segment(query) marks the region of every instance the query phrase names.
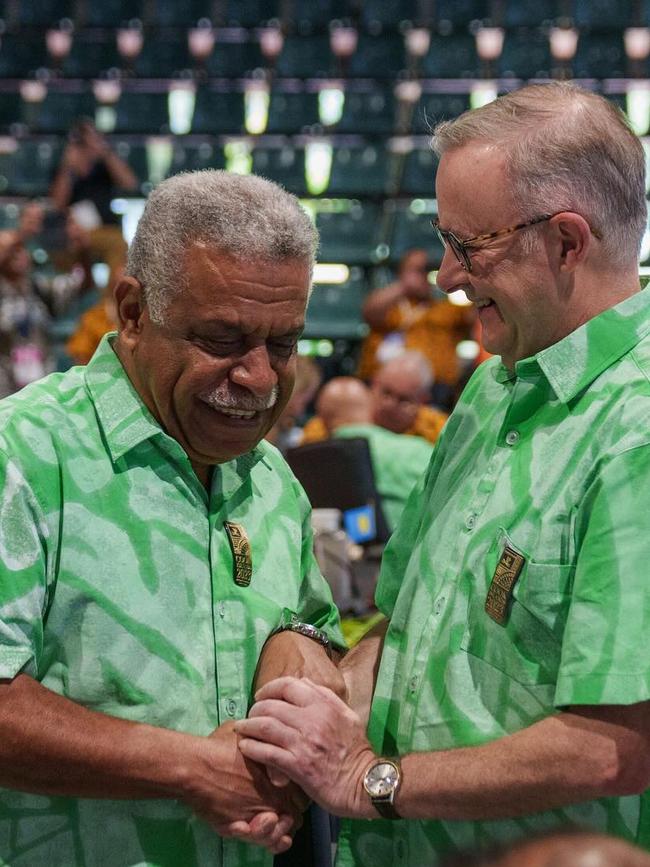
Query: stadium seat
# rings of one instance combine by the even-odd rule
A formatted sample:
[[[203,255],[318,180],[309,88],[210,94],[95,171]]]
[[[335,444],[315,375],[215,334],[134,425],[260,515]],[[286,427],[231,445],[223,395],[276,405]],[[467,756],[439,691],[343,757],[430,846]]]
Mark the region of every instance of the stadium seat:
[[[480,60],[476,52],[476,46],[474,37],[467,33],[452,33],[445,36],[433,33],[431,37],[429,50],[422,60],[422,75],[426,78],[478,78],[480,74]]]
[[[376,204],[353,201],[346,204],[349,210],[336,212],[320,210],[317,214],[316,224],[320,234],[319,262],[343,262],[348,265],[371,263],[380,238],[379,223],[380,209]]]
[[[15,91],[4,91],[0,93],[0,133],[5,134],[9,132],[12,125],[20,121],[21,117],[22,99],[19,92]]]
[[[48,63],[44,34],[29,30],[4,33],[0,38],[0,78],[7,78],[24,79],[33,77],[37,69],[47,67]]]
[[[1,191],[6,195],[13,195],[31,197],[46,196],[61,155],[62,143],[54,139],[49,141],[39,140],[19,140],[17,149],[12,153],[0,153],[0,176],[6,179],[6,187]]]
[[[172,163],[169,174],[174,174],[184,171],[190,171],[206,169],[224,169],[225,163],[223,148],[211,142],[188,143],[187,136],[175,143]]]
[[[580,28],[599,29],[613,29],[621,31],[632,22],[632,10],[635,5],[634,0],[617,0],[613,2],[609,0],[573,0],[572,7],[572,16],[576,25]]]
[[[141,20],[143,16],[143,10],[146,0],[102,0],[98,2],[94,0],[86,0],[80,4],[82,8],[79,22],[81,26],[103,28],[112,28],[121,27],[135,19]]]
[[[556,0],[517,0],[517,2],[506,2],[503,6],[503,18],[498,17],[495,23],[503,26],[508,29],[520,27],[536,27],[552,22],[561,15],[560,3]]]
[[[290,35],[285,38],[283,48],[277,59],[275,68],[278,76],[283,77],[310,78],[328,77],[337,74],[336,57],[331,53],[328,35],[319,34],[310,36],[296,35]]]
[[[374,195],[379,196],[385,194],[388,188],[390,156],[382,145],[373,145],[369,144],[363,147],[337,147],[334,151],[327,194],[333,196],[352,197]]]
[[[287,146],[274,148],[260,147],[253,148],[253,172],[277,182],[290,191],[298,195],[304,195],[306,191],[305,164],[304,149]]]
[[[286,92],[275,90],[271,92],[267,129],[267,133],[298,133],[313,125],[319,124],[318,93],[300,92]]]
[[[110,31],[95,29],[81,31],[75,34],[69,55],[63,60],[62,71],[65,76],[71,78],[93,79],[103,77],[109,69],[119,69],[123,62],[116,45],[114,34]]]
[[[253,28],[274,19],[280,18],[281,4],[278,0],[224,0],[225,11],[222,12],[223,24],[230,27],[239,26],[247,28]]]
[[[189,53],[186,32],[182,31],[146,29],[142,50],[133,63],[133,70],[138,77],[149,78],[181,78],[184,72],[192,68],[193,61]]]
[[[124,90],[121,95],[116,105],[116,114],[115,133],[143,133],[156,134],[169,132],[168,96],[167,92],[155,92],[133,91]]]
[[[340,120],[333,129],[337,132],[367,134],[380,136],[391,134],[395,129],[395,102],[392,90],[385,87],[373,86],[366,90],[360,91],[350,90],[346,91],[342,115]]]
[[[606,33],[580,32],[576,54],[572,62],[573,76],[577,78],[615,78],[624,77],[626,73],[627,61],[621,31]]]
[[[431,148],[415,148],[404,157],[404,165],[399,188],[400,193],[408,195],[429,198],[434,195],[437,164],[437,159]]]
[[[452,24],[455,27],[460,29],[468,26],[472,21],[481,20],[489,17],[491,10],[491,4],[486,0],[437,0],[435,7],[436,18],[439,25],[443,22]]]
[[[23,103],[22,118],[31,131],[35,133],[67,134],[75,121],[81,117],[93,117],[96,103],[92,91],[85,88],[82,90],[68,91],[49,90],[41,103]]]
[[[213,49],[205,63],[205,68],[208,76],[220,78],[240,78],[251,74],[256,69],[265,67],[266,63],[257,40],[251,37],[241,41],[228,42],[221,40],[216,41]]]
[[[420,99],[414,110],[412,124],[414,133],[422,134],[429,133],[436,122],[453,118],[461,114],[470,107],[468,94],[458,94],[424,93]]]
[[[356,50],[350,58],[347,67],[347,74],[352,77],[380,79],[385,78],[394,79],[406,67],[406,58],[404,40],[400,33],[388,33],[375,36],[360,32]]]
[[[361,6],[361,19],[364,29],[373,30],[378,26],[382,28],[397,30],[401,22],[407,21],[417,23],[420,4],[415,0],[401,0],[397,3],[392,0],[364,0]]]
[[[554,62],[551,54],[548,36],[542,30],[521,28],[516,30],[507,32],[504,40],[502,53],[497,62],[499,75],[506,78],[511,77],[524,79],[539,78],[549,78]]]
[[[233,91],[226,92],[213,90],[206,86],[197,89],[195,108],[192,124],[192,132],[202,134],[239,134],[244,132],[244,102],[242,93]]]
[[[365,282],[360,268],[353,268],[351,272],[359,272],[344,284],[330,285],[315,285],[308,306],[304,336],[310,338],[351,339],[358,338],[364,334],[365,328],[361,310],[364,298]]]
[[[210,19],[213,6],[212,0],[155,0],[153,12],[153,18],[159,27],[173,27],[184,28],[193,26],[201,19]]]
[[[426,249],[432,262],[439,264],[444,252],[443,248],[430,222],[433,214],[427,213],[418,213],[409,207],[400,206],[396,209],[393,227],[392,236],[389,242],[390,250],[390,260],[397,263],[406,251],[415,247]]]
[[[61,19],[72,18],[74,13],[74,0],[20,0],[18,7],[18,14],[17,23],[22,27],[46,28],[56,26]]]
[[[312,0],[289,0],[287,17],[301,32],[318,30],[325,31],[332,20],[341,20],[346,18],[350,11],[349,2],[345,0],[320,0],[316,2]]]

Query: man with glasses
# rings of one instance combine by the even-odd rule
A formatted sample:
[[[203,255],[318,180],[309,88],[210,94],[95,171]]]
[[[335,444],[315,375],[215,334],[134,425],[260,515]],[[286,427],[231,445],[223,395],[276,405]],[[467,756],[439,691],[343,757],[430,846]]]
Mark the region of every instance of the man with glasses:
[[[621,114],[601,97],[564,83],[528,87],[437,127],[433,142],[440,159],[436,185],[440,234],[446,247],[437,282],[446,291],[464,290],[479,312],[486,348],[497,356],[477,369],[438,440],[427,472],[413,493],[385,553],[376,600],[388,623],[349,654],[344,667],[355,713],[322,687],[284,678],[261,689],[248,720],[238,724],[244,754],[283,770],[329,810],[357,821],[343,823],[338,865],[436,865],[444,855],[571,824],[606,831],[650,849],[650,542],[650,294],[639,287],[637,262],[646,220],[644,152]]]

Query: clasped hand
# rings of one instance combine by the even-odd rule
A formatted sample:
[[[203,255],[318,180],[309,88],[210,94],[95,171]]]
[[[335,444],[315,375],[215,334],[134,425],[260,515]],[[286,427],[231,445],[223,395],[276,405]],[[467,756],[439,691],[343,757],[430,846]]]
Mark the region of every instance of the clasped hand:
[[[363,790],[363,775],[375,757],[359,717],[332,691],[305,678],[281,677],[268,683],[256,692],[256,701],[247,719],[236,722],[235,731],[240,735],[239,750],[247,758],[289,777],[313,800],[335,815],[359,818],[375,818],[376,814]]]

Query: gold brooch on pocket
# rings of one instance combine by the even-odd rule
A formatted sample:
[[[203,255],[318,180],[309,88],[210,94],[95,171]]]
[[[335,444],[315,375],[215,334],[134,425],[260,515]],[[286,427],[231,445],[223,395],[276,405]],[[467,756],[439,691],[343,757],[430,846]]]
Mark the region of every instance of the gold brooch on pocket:
[[[252,576],[252,558],[251,547],[245,529],[239,524],[228,522],[224,522],[224,527],[227,533],[232,551],[234,562],[234,573],[233,578],[235,583],[240,586],[249,586]]]
[[[525,558],[520,554],[508,546],[506,546],[496,567],[487,595],[485,603],[485,610],[489,616],[499,624],[504,625],[508,618],[508,609],[514,587],[525,563]]]

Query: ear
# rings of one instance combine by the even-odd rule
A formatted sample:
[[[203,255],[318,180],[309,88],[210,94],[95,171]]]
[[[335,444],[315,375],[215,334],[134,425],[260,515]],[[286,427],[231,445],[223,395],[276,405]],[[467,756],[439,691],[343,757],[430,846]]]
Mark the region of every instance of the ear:
[[[119,322],[120,340],[124,343],[130,343],[136,341],[142,330],[142,322],[146,306],[142,286],[138,280],[129,276],[123,276],[115,287],[114,294]]]
[[[557,262],[560,272],[569,273],[574,271],[579,265],[583,264],[588,254],[593,240],[590,227],[586,220],[579,214],[567,211],[556,214],[549,222],[554,232],[554,237],[557,247],[558,255]]]

